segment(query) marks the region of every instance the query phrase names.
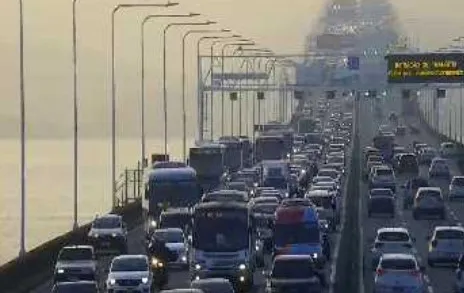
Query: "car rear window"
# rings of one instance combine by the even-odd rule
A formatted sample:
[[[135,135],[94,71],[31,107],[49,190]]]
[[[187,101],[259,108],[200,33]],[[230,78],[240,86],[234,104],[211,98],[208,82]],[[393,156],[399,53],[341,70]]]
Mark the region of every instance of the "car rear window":
[[[390,169],[377,169],[376,172],[377,175],[380,176],[391,176],[392,174],[392,170]]]
[[[384,232],[379,234],[377,238],[379,240],[377,241],[388,242],[405,242],[409,241],[409,236],[407,233],[401,232],[396,232],[390,231],[392,232]]]
[[[415,270],[416,268],[416,264],[414,260],[410,259],[383,259],[381,262],[381,266],[383,269],[390,270]]]
[[[464,239],[464,232],[450,229],[451,230],[442,230],[436,231],[435,238],[440,239]]]
[[[464,186],[464,177],[455,177],[454,179],[453,177],[452,184],[455,185],[460,186]]]
[[[422,191],[421,191],[418,197],[420,199],[427,197],[428,198],[433,198],[439,200],[441,200],[442,199],[441,194],[439,191],[433,190],[424,190]]]
[[[416,163],[416,157],[413,155],[402,155],[400,158],[401,162],[404,163]]]
[[[392,196],[393,194],[393,192],[389,189],[372,189],[370,193],[371,195],[375,196],[379,195],[386,196]]]

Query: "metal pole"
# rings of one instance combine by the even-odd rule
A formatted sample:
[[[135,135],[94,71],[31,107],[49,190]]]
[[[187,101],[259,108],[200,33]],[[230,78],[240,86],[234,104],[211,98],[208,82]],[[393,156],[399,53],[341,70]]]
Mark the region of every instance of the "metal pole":
[[[21,210],[20,245],[20,249],[19,253],[20,257],[24,256],[26,251],[25,244],[26,233],[25,232],[26,210],[26,164],[25,149],[26,145],[25,128],[26,119],[25,106],[25,92],[24,69],[24,25],[23,4],[23,0],[19,0],[19,21],[20,29],[19,33],[20,53],[20,118],[21,146],[20,156],[21,164]]]
[[[463,112],[462,89],[462,85],[461,83],[459,88],[460,94],[460,109],[459,113],[460,123],[459,127],[460,133],[459,141],[462,145],[463,139]]]
[[[167,97],[166,76],[166,35],[167,31],[172,25],[173,24],[170,24],[166,25],[163,31],[163,84],[163,103],[164,125],[164,153],[166,157],[168,153],[168,133],[167,124],[168,126],[167,117]]]
[[[210,114],[210,139],[213,140],[213,136],[214,116],[214,98],[213,81],[214,61],[213,55],[214,53],[214,45],[219,41],[215,41],[211,43],[210,50]]]
[[[234,102],[233,100],[229,100],[231,101],[231,112],[230,116],[231,115],[230,119],[231,127],[231,136],[235,135],[234,134],[234,124],[233,126],[234,118],[233,120],[234,112]]]
[[[73,205],[74,209],[73,214],[73,230],[77,229],[78,225],[78,104],[77,71],[77,29],[76,12],[77,0],[73,0],[72,5],[73,48],[73,131],[73,196]]]
[[[224,98],[225,100],[224,83],[224,79],[225,67],[224,63],[225,59],[224,57],[225,53],[225,49],[227,46],[228,45],[224,45],[222,48],[221,53],[221,136],[224,136],[225,118],[224,116],[225,112],[225,107],[224,102],[225,104]]]

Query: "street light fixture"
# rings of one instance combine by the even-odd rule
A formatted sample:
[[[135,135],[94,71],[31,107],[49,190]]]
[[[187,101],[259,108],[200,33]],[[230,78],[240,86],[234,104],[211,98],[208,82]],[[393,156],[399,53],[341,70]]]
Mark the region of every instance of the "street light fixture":
[[[156,18],[173,18],[192,17],[195,13],[191,13],[187,14],[182,14],[160,15],[147,15],[143,20],[141,24],[141,84],[141,129],[142,141],[141,152],[142,166],[146,166],[145,162],[146,160],[146,148],[145,125],[145,27],[149,20]]]
[[[185,33],[182,39],[182,111],[183,119],[182,117],[183,129],[183,161],[186,162],[186,107],[186,103],[185,99],[186,94],[185,89],[185,47],[186,38],[190,35],[192,34],[207,33],[226,33],[232,31],[229,29],[222,29],[220,30],[190,30]]]
[[[112,138],[111,145],[111,163],[112,197],[112,203],[113,209],[116,205],[116,194],[117,190],[116,181],[116,91],[115,66],[115,17],[116,13],[122,9],[131,8],[143,8],[158,7],[165,8],[175,6],[180,3],[169,2],[164,4],[137,3],[129,4],[120,4],[115,6],[112,11],[111,18],[111,79],[112,83],[111,92],[111,128],[112,132],[111,137]]]
[[[166,75],[166,36],[169,28],[176,26],[198,26],[216,24],[216,21],[207,21],[203,22],[193,22],[175,23],[171,23],[165,26],[163,33],[163,97],[164,107],[163,105],[164,113],[164,151],[167,156],[168,150],[168,145],[167,112],[167,98]]]

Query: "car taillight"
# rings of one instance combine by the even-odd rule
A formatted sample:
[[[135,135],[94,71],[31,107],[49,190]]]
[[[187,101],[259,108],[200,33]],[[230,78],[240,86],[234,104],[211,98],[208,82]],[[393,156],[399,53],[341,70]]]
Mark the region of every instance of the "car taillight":
[[[376,275],[378,276],[382,276],[384,274],[384,270],[380,268],[379,267],[376,271]]]

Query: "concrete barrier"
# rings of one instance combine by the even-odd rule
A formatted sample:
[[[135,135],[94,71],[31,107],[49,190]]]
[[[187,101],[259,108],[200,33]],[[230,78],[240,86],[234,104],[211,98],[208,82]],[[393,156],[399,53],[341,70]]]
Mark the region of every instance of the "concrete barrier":
[[[15,293],[30,292],[32,289],[45,282],[53,276],[54,263],[61,248],[67,245],[80,244],[87,244],[87,235],[90,228],[90,224],[86,224],[73,231],[67,233],[49,241],[30,251],[22,258],[17,258],[7,263],[0,267],[0,291]],[[122,216],[128,227],[128,229],[132,229],[141,224],[142,219],[141,202],[134,202],[125,207],[116,209],[112,212]]]

